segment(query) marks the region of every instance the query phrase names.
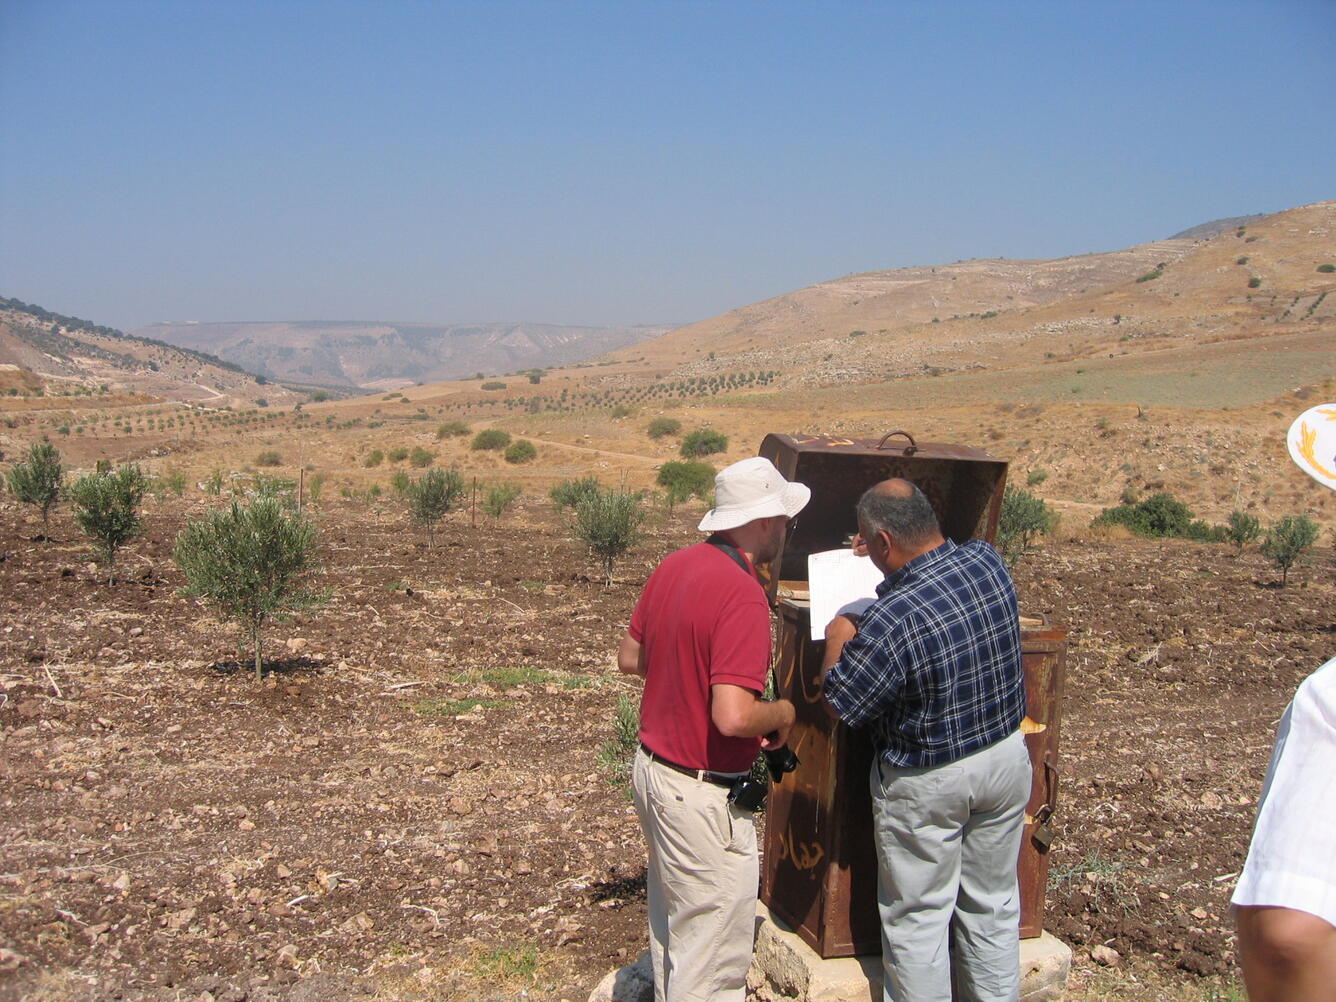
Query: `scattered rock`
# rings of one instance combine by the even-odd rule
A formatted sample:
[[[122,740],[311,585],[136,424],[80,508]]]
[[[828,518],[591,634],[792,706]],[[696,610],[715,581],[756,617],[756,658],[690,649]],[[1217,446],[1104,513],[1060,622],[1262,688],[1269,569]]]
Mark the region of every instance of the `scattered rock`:
[[[1119,967],[1122,962],[1121,954],[1112,948],[1104,945],[1098,945],[1090,949],[1090,956],[1093,961],[1103,966],[1110,967]]]

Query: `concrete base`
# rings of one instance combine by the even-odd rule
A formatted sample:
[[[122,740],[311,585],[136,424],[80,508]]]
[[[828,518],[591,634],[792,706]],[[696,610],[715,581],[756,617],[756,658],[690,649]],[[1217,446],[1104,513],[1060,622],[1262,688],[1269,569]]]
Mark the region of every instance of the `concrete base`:
[[[882,968],[880,955],[824,960],[782,922],[761,905],[759,909],[754,958],[748,977],[749,996],[763,1002],[882,1002]],[[1071,965],[1072,951],[1068,946],[1046,932],[1039,937],[1020,942],[1021,1002],[1061,1002]]]
[[[748,973],[748,997],[759,1002],[882,1002],[882,969],[880,955],[823,960],[788,927],[759,905],[753,963]],[[1045,932],[1040,937],[1020,941],[1021,1002],[1061,1002],[1072,960],[1071,948]],[[608,974],[590,996],[590,1002],[653,1002],[653,977],[648,950],[633,963]]]

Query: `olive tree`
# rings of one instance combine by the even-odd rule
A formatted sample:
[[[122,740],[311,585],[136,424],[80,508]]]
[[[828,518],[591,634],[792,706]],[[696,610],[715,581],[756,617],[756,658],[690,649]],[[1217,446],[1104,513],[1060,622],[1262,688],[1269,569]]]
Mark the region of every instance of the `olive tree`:
[[[426,529],[429,546],[434,546],[434,530],[441,518],[456,507],[465,494],[465,486],[462,475],[455,469],[445,471],[437,469],[428,471],[419,479],[409,483],[402,493],[407,500],[409,514],[413,524]]]
[[[1228,518],[1224,535],[1227,540],[1235,545],[1241,551],[1244,545],[1257,539],[1261,533],[1260,521],[1256,517],[1239,510],[1233,510]]]
[[[639,529],[645,518],[645,513],[641,505],[643,493],[620,490],[597,490],[582,497],[575,505],[574,531],[577,537],[587,544],[590,550],[602,563],[606,585],[611,586],[614,561],[639,540],[641,535]]]
[[[312,585],[318,571],[315,528],[304,516],[271,497],[260,497],[247,507],[234,499],[229,508],[214,509],[198,519],[189,521],[175,541],[174,557],[188,581],[181,593],[204,600],[224,618],[238,622],[248,631],[253,648],[256,682],[262,679],[262,632],[266,621],[324,605],[328,593]]]
[[[1051,532],[1056,521],[1055,514],[1042,499],[1021,488],[1007,486],[1004,490],[996,538],[997,547],[1009,566],[1013,566],[1033,544],[1036,537]]]
[[[15,464],[8,473],[7,478],[10,491],[19,501],[39,507],[42,515],[44,536],[49,534],[49,512],[59,498],[63,481],[63,470],[58,450],[50,442],[33,443],[28,451],[26,459]]]
[[[114,472],[96,473],[84,476],[75,481],[69,492],[74,508],[74,517],[81,530],[92,538],[95,548],[108,569],[108,584],[114,583],[115,554],[126,543],[140,533],[142,523],[138,513],[147,485],[147,479],[136,464],[124,464]]]
[[[1261,546],[1261,552],[1275,563],[1282,571],[1281,587],[1286,587],[1288,571],[1303,551],[1312,546],[1319,537],[1319,526],[1305,515],[1284,517],[1269,529]]]

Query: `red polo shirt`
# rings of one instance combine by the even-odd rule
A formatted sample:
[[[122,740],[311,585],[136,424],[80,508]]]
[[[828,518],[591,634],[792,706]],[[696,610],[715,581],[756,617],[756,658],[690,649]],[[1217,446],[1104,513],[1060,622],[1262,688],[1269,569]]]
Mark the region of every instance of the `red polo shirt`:
[[[746,772],[759,752],[759,737],[729,738],[718,731],[710,717],[711,684],[730,684],[762,693],[771,655],[770,615],[766,596],[758,581],[718,548],[703,542],[669,555],[649,577],[627,631],[642,646],[646,671],[639,736],[645,746],[672,762],[692,768],[723,772]]]

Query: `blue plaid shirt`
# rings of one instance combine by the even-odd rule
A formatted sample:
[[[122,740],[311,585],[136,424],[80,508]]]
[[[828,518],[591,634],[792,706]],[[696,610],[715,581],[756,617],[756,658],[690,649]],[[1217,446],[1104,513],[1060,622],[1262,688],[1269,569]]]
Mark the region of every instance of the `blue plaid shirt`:
[[[853,728],[868,726],[877,753],[892,767],[913,768],[947,764],[1010,735],[1018,728],[1026,711],[1017,601],[1011,577],[996,551],[988,543],[974,539],[958,546],[951,540],[914,559],[877,586],[878,600],[862,615],[857,631],[826,678],[824,694],[840,718]]]

